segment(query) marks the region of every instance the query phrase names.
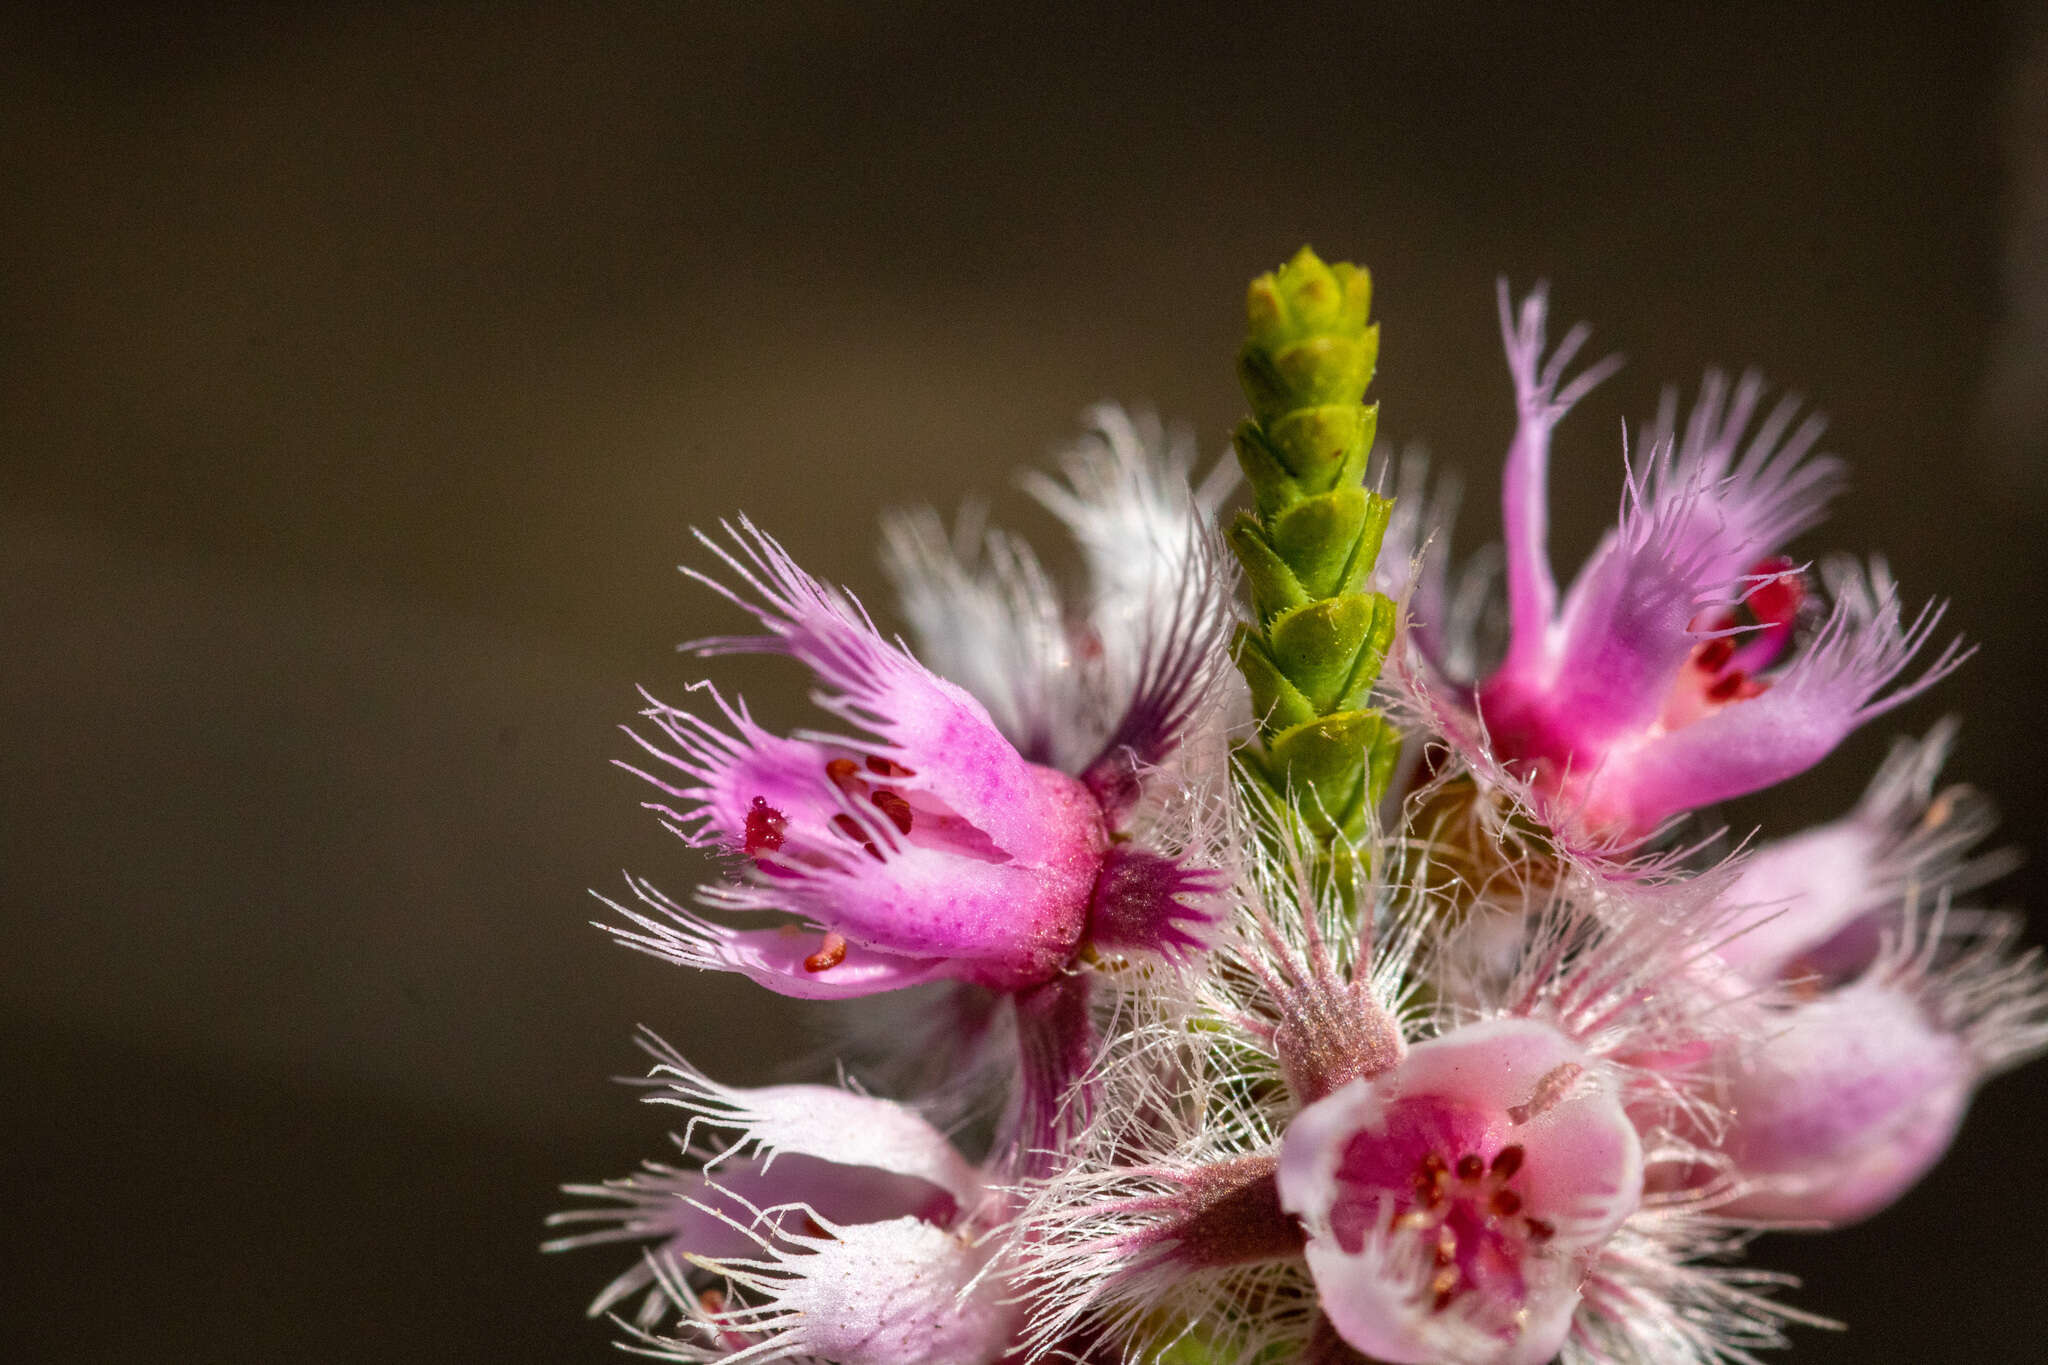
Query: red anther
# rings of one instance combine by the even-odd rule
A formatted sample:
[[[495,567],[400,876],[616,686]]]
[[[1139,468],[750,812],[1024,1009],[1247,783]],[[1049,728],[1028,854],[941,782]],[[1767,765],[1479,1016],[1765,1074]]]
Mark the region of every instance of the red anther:
[[[763,797],[755,796],[745,817],[742,846],[745,853],[754,856],[778,850],[783,846],[788,821],[784,814],[768,804]]]
[[[1493,1159],[1490,1169],[1495,1177],[1503,1181],[1511,1180],[1521,1167],[1525,1156],[1524,1148],[1519,1144],[1510,1144],[1500,1149]]]
[[[1741,670],[1734,670],[1713,681],[1705,691],[1706,697],[1717,704],[1750,699],[1768,690],[1769,683],[1756,680]]]
[[[857,798],[866,794],[867,786],[858,776],[858,765],[851,759],[842,757],[829,760],[824,767],[829,780],[844,793]]]
[[[1521,1196],[1511,1189],[1500,1189],[1493,1194],[1489,1202],[1489,1207],[1492,1213],[1501,1217],[1510,1217],[1519,1212],[1522,1206]]]
[[[872,804],[885,814],[901,834],[908,835],[913,827],[913,812],[907,801],[897,792],[884,788],[875,791],[871,797]]]
[[[1555,1236],[1556,1230],[1554,1224],[1542,1219],[1532,1217],[1524,1220],[1529,1238],[1537,1242],[1547,1242]]]
[[[1460,1157],[1456,1165],[1456,1172],[1460,1180],[1469,1182],[1478,1180],[1486,1171],[1486,1164],[1482,1158],[1474,1153],[1468,1153]]]
[[[714,1315],[723,1312],[727,1302],[725,1294],[717,1288],[707,1288],[698,1293],[698,1304],[705,1313]]]
[[[1806,587],[1803,575],[1796,572],[1794,562],[1786,557],[1774,557],[1760,562],[1748,572],[1752,579],[1770,575],[1769,579],[1755,587],[1743,603],[1762,625],[1785,626],[1793,623],[1805,599]]]
[[[859,844],[864,850],[878,861],[885,861],[884,856],[874,842],[866,837],[865,831],[851,815],[841,813],[834,816],[831,823],[838,832],[850,840]]]
[[[803,965],[807,972],[816,973],[828,970],[844,961],[847,953],[847,941],[836,932],[827,932],[819,951],[804,958]]]
[[[915,775],[914,771],[883,757],[868,754],[864,761],[868,771],[879,776],[893,778],[907,778]]]
[[[1744,689],[1750,682],[1747,674],[1740,670],[1732,670],[1714,680],[1705,690],[1706,698],[1716,702],[1730,702],[1755,693],[1745,693]]]
[[[1693,659],[1694,666],[1701,671],[1710,674],[1719,673],[1732,657],[1736,647],[1733,637],[1723,636],[1702,643],[1697,647]]]

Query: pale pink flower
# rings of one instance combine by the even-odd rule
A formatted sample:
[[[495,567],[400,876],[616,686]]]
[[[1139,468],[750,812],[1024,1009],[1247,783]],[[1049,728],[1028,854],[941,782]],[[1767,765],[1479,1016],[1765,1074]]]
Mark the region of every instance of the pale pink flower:
[[[1840,1223],[1858,1220],[1889,1204],[1922,1177],[1952,1142],[1980,1070],[1963,1037],[1944,1030],[1912,992],[1882,979],[1867,979],[1786,1011],[1766,1038],[1731,1058],[1725,1096],[1731,1120],[1721,1146],[1748,1189],[1723,1212],[1763,1220]]]
[[[1978,1085],[2048,1045],[2048,978],[2034,953],[2014,953],[2019,924],[2012,916],[1950,907],[1950,898],[2010,868],[2010,857],[1974,851],[1994,822],[1987,802],[1966,788],[1937,791],[1934,782],[1955,730],[1946,723],[1920,742],[1900,742],[1851,815],[1759,849],[1741,866],[1728,891],[1730,933],[1698,977],[1752,1016],[1745,1036],[1724,1042],[1718,1052],[1722,1103],[1729,1116],[1715,1143],[1743,1190],[1725,1212],[1748,1218],[1838,1224],[1868,1217],[1900,1197],[1946,1152]]]
[[[742,1089],[719,1085],[651,1037],[643,1041],[656,1059],[648,1101],[682,1108],[692,1116],[678,1144],[701,1164],[690,1170],[651,1163],[635,1176],[567,1190],[609,1203],[554,1215],[557,1226],[589,1226],[548,1244],[552,1250],[621,1242],[646,1244],[641,1259],[602,1290],[589,1311],[602,1315],[646,1291],[629,1325],[641,1351],[689,1363],[828,1359],[840,1365],[989,1365],[1009,1352],[1019,1312],[1004,1281],[989,1268],[1001,1249],[1000,1197],[936,1129],[900,1105],[830,1087],[797,1085]],[[730,1133],[723,1144],[704,1146],[705,1133]]]
[[[1504,883],[1470,913],[1511,927],[1513,941],[1479,962],[1446,938],[1431,895],[1377,879],[1352,902],[1296,862],[1291,873],[1259,861],[1240,901],[1238,931],[1223,940],[1181,1014],[1130,1023],[1102,1083],[1103,1122],[1063,1168],[1046,1176],[1021,1221],[1039,1342],[1093,1319],[1140,1333],[1186,1319],[1219,1333],[1219,1359],[1256,1360],[1260,1349],[1312,1349],[1318,1318],[1365,1357],[1393,1362],[1620,1361],[1643,1343],[1667,1347],[1656,1359],[1702,1365],[1775,1343],[1791,1313],[1759,1297],[1743,1274],[1698,1263],[1726,1251],[1727,1230],[1704,1215],[1727,1190],[1674,1190],[1648,1174],[1712,1161],[1680,1132],[1719,1119],[1710,1092],[1712,1047],[1740,1021],[1713,994],[1670,989],[1721,935],[1714,899],[1727,878],[1646,886],[1613,880],[1607,868],[1568,862],[1517,888]],[[1219,1302],[1260,1305],[1221,1322],[1203,1306]],[[1424,979],[1436,998],[1426,1011],[1409,994]],[[1397,856],[1381,844],[1366,852],[1377,869]]]
[[[1899,740],[1853,811],[1844,817],[1762,845],[1743,858],[1725,896],[1738,909],[1716,956],[1748,984],[1839,982],[1853,978],[1876,959],[1884,931],[1896,928],[1905,904],[1940,893],[1960,895],[2011,870],[2016,860],[2011,851],[1980,852],[1977,847],[1995,827],[1996,815],[1984,795],[1960,785],[1938,791],[1936,779],[1956,736],[1956,723],[1944,720],[1921,741]]]
[[[1618,1096],[1585,1052],[1553,1028],[1531,1021],[1504,1019],[1475,1023],[1414,1047],[1398,1067],[1355,1081],[1304,1109],[1288,1128],[1276,1176],[1282,1205],[1303,1220],[1307,1257],[1324,1313],[1352,1346],[1392,1365],[1417,1365],[1445,1359],[1536,1365],[1553,1358],[1566,1339],[1589,1265],[1642,1200],[1642,1150]]]

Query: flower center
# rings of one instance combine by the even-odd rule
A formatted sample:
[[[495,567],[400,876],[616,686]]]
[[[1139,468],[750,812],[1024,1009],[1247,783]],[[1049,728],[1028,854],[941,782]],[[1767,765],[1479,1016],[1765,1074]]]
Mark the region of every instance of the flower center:
[[[1527,1245],[1548,1243],[1556,1234],[1555,1224],[1523,1212],[1523,1196],[1512,1186],[1523,1165],[1526,1153],[1519,1143],[1500,1147],[1490,1161],[1474,1150],[1451,1157],[1434,1149],[1422,1155],[1412,1178],[1412,1204],[1393,1222],[1395,1231],[1417,1234],[1429,1248],[1433,1269],[1429,1284],[1432,1312],[1443,1312],[1462,1295],[1477,1289],[1506,1290],[1518,1298],[1522,1289],[1520,1266]]]
[[[1696,645],[1667,698],[1661,719],[1665,730],[1675,729],[1727,704],[1761,695],[1771,684],[1754,676],[1779,661],[1789,647],[1806,594],[1805,579],[1790,559],[1776,556],[1756,563],[1740,580],[1748,585],[1740,603],[1702,614],[1688,627],[1695,633],[1713,636]]]
[[[822,867],[838,861],[835,855],[850,846],[877,862],[886,862],[901,847],[888,839],[889,829],[906,844],[991,863],[1008,862],[1008,856],[980,829],[958,815],[930,793],[905,783],[917,775],[914,770],[877,755],[841,756],[829,757],[822,765],[824,779],[847,800],[875,811],[881,821],[832,808],[831,798],[798,802],[786,810],[755,794],[745,814],[740,842],[742,851],[770,876],[792,876],[799,867]],[[831,837],[824,843],[804,834],[821,826]]]

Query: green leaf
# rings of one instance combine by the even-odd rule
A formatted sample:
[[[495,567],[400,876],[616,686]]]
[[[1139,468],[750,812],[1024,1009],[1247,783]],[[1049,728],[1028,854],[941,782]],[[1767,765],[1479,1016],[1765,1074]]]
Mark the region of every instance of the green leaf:
[[[1247,680],[1254,710],[1263,731],[1273,734],[1317,719],[1320,711],[1293,683],[1269,653],[1266,642],[1248,628],[1240,627],[1234,642],[1234,659]]]
[[[1241,513],[1227,533],[1227,538],[1245,572],[1259,620],[1263,622],[1282,611],[1307,604],[1312,599],[1295,572],[1268,543],[1264,533],[1252,517]]]
[[[1282,674],[1306,697],[1318,715],[1332,711],[1352,678],[1375,621],[1374,600],[1354,593],[1297,608],[1276,618],[1270,629],[1271,655]]]

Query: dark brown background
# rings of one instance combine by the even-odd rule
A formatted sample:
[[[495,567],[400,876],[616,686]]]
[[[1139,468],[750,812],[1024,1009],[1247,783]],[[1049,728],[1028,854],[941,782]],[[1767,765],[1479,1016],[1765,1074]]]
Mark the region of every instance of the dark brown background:
[[[812,567],[881,597],[872,529],[884,505],[1001,490],[1101,396],[1157,403],[1218,451],[1238,407],[1230,370],[1242,281],[1303,242],[1372,263],[1384,325],[1383,424],[1475,476],[1461,544],[1490,533],[1493,468],[1511,420],[1492,322],[1493,277],[1552,277],[1561,315],[1591,318],[1632,363],[1566,430],[1559,458],[1566,555],[1585,548],[1613,502],[1619,422],[1710,361],[1754,363],[1822,400],[1860,479],[1822,544],[1886,549],[1910,591],[1954,594],[1952,620],[1983,648],[1963,679],[1857,740],[1822,771],[1737,814],[1784,830],[1839,810],[1892,734],[1958,706],[1971,716],[1954,773],[1997,790],[2035,865],[1998,891],[2043,906],[2044,744],[2039,722],[2044,453],[2023,419],[2047,368],[2006,285],[2040,274],[2026,237],[2043,161],[2019,69],[2031,15],[1987,6],[1370,6],[1261,17],[1221,4],[1118,17],[1084,6],[884,5],[142,7],[9,18],[0,29],[0,450],[0,906],[7,1226],[0,1353],[14,1360],[604,1360],[606,1332],[577,1314],[615,1259],[534,1253],[556,1181],[615,1173],[659,1149],[665,1124],[604,1077],[632,1067],[631,1026],[655,1024],[722,1077],[758,1081],[798,1044],[791,1005],[618,951],[584,923],[624,865],[681,888],[697,869],[637,808],[635,784],[607,767],[639,681],[673,694],[692,673],[669,649],[717,617],[673,572],[689,526],[743,507],[780,532]],[[2040,1072],[1992,1086],[1951,1163],[1874,1228],[1758,1249],[1813,1282],[1796,1302],[1855,1320],[1847,1340],[1803,1333],[1806,1361],[2011,1361],[2031,1354],[2048,1249]],[[795,680],[754,669],[771,713],[789,712]]]

